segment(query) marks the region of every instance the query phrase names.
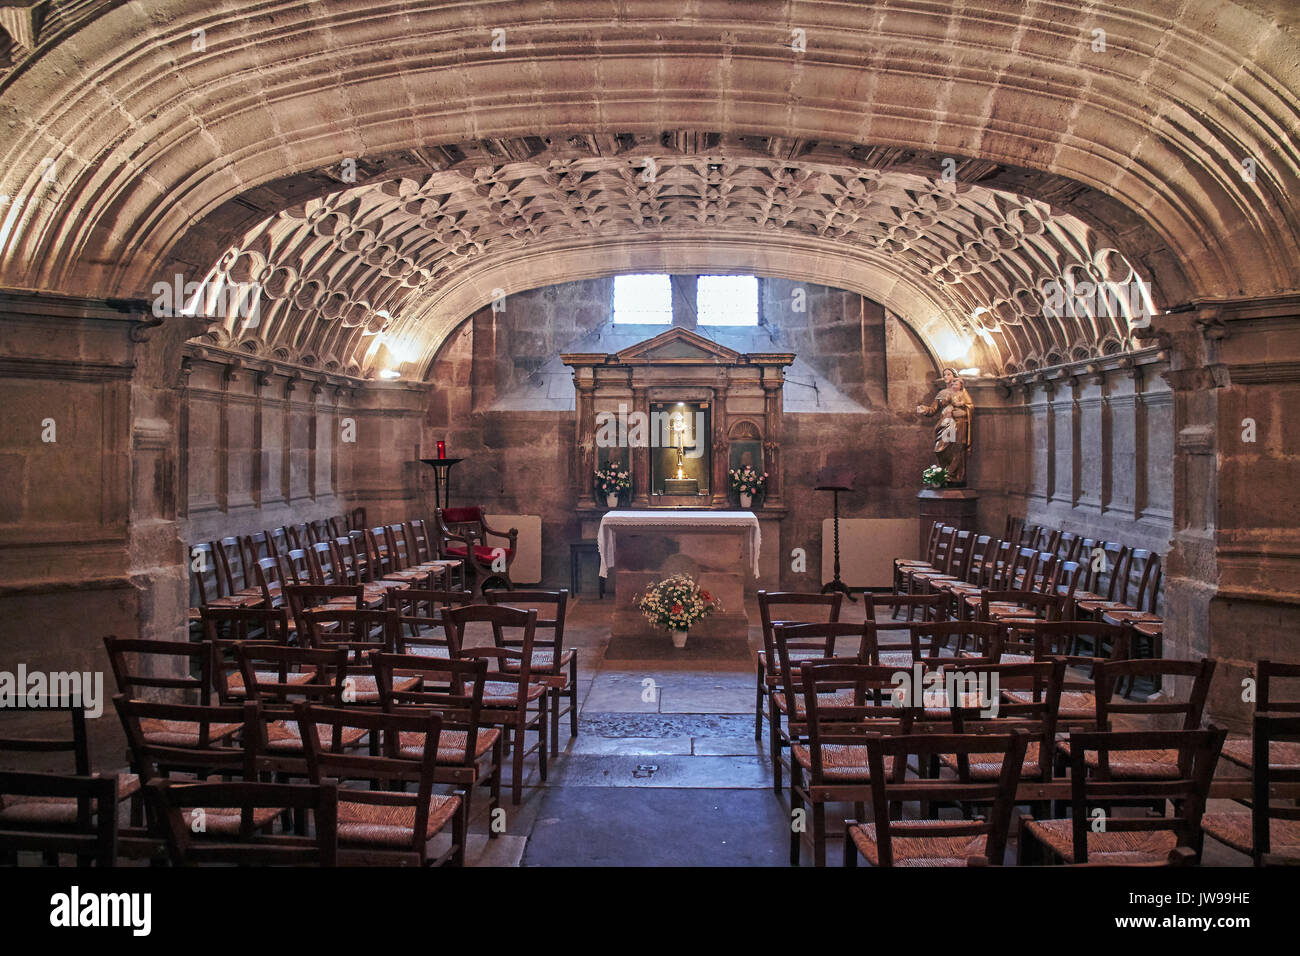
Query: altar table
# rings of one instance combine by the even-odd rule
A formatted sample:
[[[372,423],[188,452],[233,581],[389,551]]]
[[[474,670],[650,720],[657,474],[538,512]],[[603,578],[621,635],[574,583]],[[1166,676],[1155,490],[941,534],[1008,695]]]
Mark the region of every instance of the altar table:
[[[738,512],[699,510],[670,511],[664,510],[636,510],[632,511],[609,511],[601,520],[598,533],[598,544],[600,559],[600,577],[608,577],[608,570],[615,566],[616,551],[615,538],[617,529],[635,529],[639,531],[672,531],[683,530],[699,532],[740,532],[746,534],[754,578],[759,576],[759,558],[761,546],[761,530],[756,516],[750,512]]]
[[[648,587],[674,573],[686,573],[721,602],[723,608],[691,627],[691,634],[747,641],[749,623],[745,607],[746,593],[752,594],[759,574],[761,535],[757,517],[748,511],[664,510],[610,511],[601,520],[597,535],[601,578],[614,577],[615,605],[612,626],[615,634],[650,636],[655,631],[640,614],[636,598]]]

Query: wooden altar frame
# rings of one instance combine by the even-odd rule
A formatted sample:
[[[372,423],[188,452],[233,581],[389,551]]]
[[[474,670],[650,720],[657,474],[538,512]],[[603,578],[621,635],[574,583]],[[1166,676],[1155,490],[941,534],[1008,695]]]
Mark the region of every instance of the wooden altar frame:
[[[763,465],[769,476],[767,493],[760,512],[784,512],[781,442],[782,438],[784,369],[794,361],[793,353],[738,353],[685,328],[676,327],[615,353],[577,353],[561,355],[564,364],[572,368],[576,392],[574,473],[580,477],[576,495],[578,511],[604,511],[603,503],[596,500],[591,478],[596,464],[596,417],[600,412],[649,414],[651,402],[710,402],[711,415],[710,493],[706,502],[696,497],[650,496],[650,447],[630,447],[633,482],[631,506],[639,509],[684,507],[719,509],[732,508],[727,479],[730,455],[730,428],[735,421],[750,421],[759,432],[763,446]]]

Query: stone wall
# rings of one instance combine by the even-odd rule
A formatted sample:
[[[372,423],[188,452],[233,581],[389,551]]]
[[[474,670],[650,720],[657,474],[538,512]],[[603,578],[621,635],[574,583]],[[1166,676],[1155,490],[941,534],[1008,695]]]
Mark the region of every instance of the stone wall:
[[[223,354],[211,352],[190,358],[181,419],[181,480],[187,492],[180,527],[186,542],[197,543],[346,513],[364,506],[368,523],[405,519],[421,511],[419,448],[419,417],[425,403],[423,387],[388,383],[333,383],[309,377],[310,371],[268,365],[262,368],[237,367]]]
[[[613,352],[663,329],[611,325],[612,279],[557,285],[507,297],[503,310],[481,309],[450,337],[432,367],[423,446],[431,455],[437,439],[448,441],[448,456],[468,458],[453,469],[452,496],[458,504],[472,500],[500,513],[542,514],[543,572],[547,585],[568,586],[570,545],[582,534],[574,510],[576,488],[573,465],[574,404],[568,370],[560,366],[558,382],[553,362],[565,350]],[[857,491],[841,500],[845,516],[913,517],[920,472],[929,462],[930,428],[912,413],[914,404],[934,392],[934,367],[913,336],[877,304],[851,293],[806,283],[760,279],[760,327],[745,330],[704,326],[697,330],[741,351],[793,351],[816,377],[829,401],[824,412],[817,411],[818,397],[807,395],[808,383],[787,385],[784,445],[787,482],[806,489],[821,466],[850,464],[861,475]],[[806,588],[813,577],[820,587],[821,520],[830,513],[830,495],[789,494],[779,541],[765,541],[764,549],[804,547],[809,554],[809,573],[794,575],[785,560],[779,586]],[[795,289],[804,289],[803,313],[793,308]],[[790,412],[792,390],[802,411]],[[690,324],[690,316],[676,316],[677,324]]]
[[[0,424],[0,670],[93,672],[100,675],[106,699],[115,692],[102,639],[108,635],[154,639],[184,638],[186,614],[186,565],[177,527],[177,374],[180,343],[195,331],[183,320],[170,320],[158,329],[139,303],[0,292],[0,397],[6,412]],[[92,756],[111,766],[117,762],[123,740],[111,703],[104,702],[103,715],[89,723]],[[36,732],[67,733],[67,715],[34,713],[14,718]],[[68,769],[65,756],[28,760],[25,765]]]
[[[1169,365],[1148,355],[1140,365],[1090,373],[1077,370],[1016,386],[1010,393],[992,384],[977,385],[971,390],[976,406],[970,485],[981,492],[979,517],[982,529],[998,533],[1008,512],[1034,523],[1166,553],[1172,529],[1173,395],[1161,374]]]

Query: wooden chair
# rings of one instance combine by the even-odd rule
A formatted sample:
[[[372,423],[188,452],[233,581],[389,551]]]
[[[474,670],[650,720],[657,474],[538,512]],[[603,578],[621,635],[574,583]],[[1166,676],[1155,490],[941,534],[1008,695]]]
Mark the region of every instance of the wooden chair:
[[[757,656],[756,673],[755,740],[761,740],[762,723],[765,712],[770,713],[770,703],[767,698],[778,683],[775,645],[773,641],[772,627],[778,620],[805,623],[815,620],[838,621],[844,595],[837,592],[829,594],[758,590],[757,596],[764,647]],[[772,748],[774,766],[776,762],[777,749],[774,741]],[[821,608],[824,613],[809,612],[804,608]],[[778,776],[776,792],[780,793],[780,781]],[[788,606],[793,611],[777,610]]]
[[[258,769],[275,774],[276,782],[284,783],[307,778],[306,749],[294,708],[303,701],[326,706],[344,706],[350,686],[347,647],[303,648],[253,644],[243,644],[237,648],[238,661],[247,689],[247,699],[259,705],[261,756]],[[335,749],[358,748],[365,740],[365,732],[349,728],[340,732],[340,738],[330,742]],[[368,666],[360,676],[370,678]],[[305,821],[298,819],[300,833]]]
[[[1093,612],[1109,623],[1128,623],[1147,625],[1140,629],[1135,628],[1134,656],[1160,657],[1163,653],[1162,636],[1162,620],[1159,603],[1159,594],[1162,577],[1161,559],[1157,553],[1141,552],[1147,555],[1131,607],[1095,605]],[[1158,625],[1153,630],[1151,625]]]
[[[1045,593],[1053,592],[1057,566],[1059,559],[1053,551],[1039,550],[1016,577],[1014,585],[1005,585],[1004,590],[1020,589]]]
[[[458,558],[451,558],[440,555],[437,537],[429,522],[419,519],[413,519],[407,522],[407,541],[412,553],[413,564],[437,563],[443,566],[445,576],[441,586],[461,590],[466,590],[466,562]],[[452,570],[458,571],[458,579],[453,586],[451,579]]]
[[[351,544],[350,556],[352,565],[360,582],[372,582],[378,580],[378,569],[371,554],[369,540],[364,529],[355,529],[348,532],[347,536]]]
[[[1259,660],[1254,675],[1256,681],[1254,713],[1277,716],[1300,715],[1300,663],[1287,663]],[[1250,771],[1254,763],[1254,744],[1250,738],[1229,738],[1224,744],[1222,758]],[[1300,745],[1277,740],[1270,749],[1270,765],[1275,768],[1300,771]],[[1289,700],[1279,700],[1276,692],[1281,682],[1296,696]]]
[[[969,554],[968,560],[963,560],[960,572],[946,577],[937,575],[927,581],[926,593],[937,593],[945,598],[943,617],[955,617],[957,612],[951,601],[958,593],[967,593],[981,578],[986,562],[994,558],[1000,542],[987,535],[976,535],[968,546]]]
[[[340,545],[332,539],[315,544],[307,553],[313,585],[339,585],[360,586],[362,593],[360,606],[374,608],[384,605],[386,592],[392,587],[402,585],[385,582],[369,583],[355,581],[345,554],[340,549]]]
[[[977,558],[973,558],[966,580],[956,581],[940,581],[934,589],[945,597],[945,617],[953,619],[969,619],[975,616],[965,600],[973,597],[977,598],[982,591],[995,589],[995,585],[1003,578],[1016,553],[1014,543],[1007,540],[989,540]]]
[[[296,632],[290,622],[288,610],[283,607],[264,606],[256,608],[205,608],[202,615],[203,637],[213,648],[212,670],[213,684],[221,703],[239,702],[245,698],[244,677],[235,658],[235,648],[249,642],[287,645],[296,638]]]
[[[312,578],[310,563],[304,548],[291,548],[286,552],[281,567],[284,584],[305,585],[316,583]]]
[[[321,785],[326,779],[386,781],[403,789],[367,790],[340,788],[338,792],[338,857],[341,865],[463,865],[465,846],[464,817],[459,796],[433,794],[442,719],[437,713],[402,714],[299,704],[296,717],[307,745],[307,760],[313,785]],[[345,728],[363,731],[379,742],[377,754],[364,754],[327,747],[322,741],[337,739]],[[450,848],[439,854],[433,853],[433,843],[450,822],[452,831]],[[405,784],[416,783],[416,793],[405,792]],[[402,736],[407,735],[413,755],[403,745]]]
[[[835,801],[854,802],[860,809],[871,795],[871,781],[864,739],[871,732],[908,733],[920,709],[897,704],[894,697],[896,668],[858,663],[821,663],[807,660],[799,672],[798,715],[806,730],[791,746],[791,793],[790,864],[800,865],[801,828],[793,825],[811,807],[812,823],[811,834],[815,866],[826,866],[825,803]],[[787,628],[827,629],[836,633],[852,624],[782,625]]]
[[[286,529],[282,527],[278,527],[267,532],[267,544],[269,556],[276,557],[285,555],[291,546]]]
[[[172,864],[177,867],[213,864],[309,866],[335,866],[337,858],[337,786],[330,782],[315,786],[242,781],[236,782],[202,783],[157,779],[152,781],[146,791],[163,832]],[[202,812],[205,826],[214,817],[223,821],[254,820],[287,810],[300,814],[313,813],[315,826],[313,836],[267,833],[264,827],[223,825],[219,839],[201,839],[195,832],[195,813]]]
[[[283,589],[287,582],[285,566],[286,558],[278,556],[260,559],[255,568],[255,575],[263,595],[262,608],[279,608],[285,605]]]
[[[442,720],[434,782],[452,785],[460,789],[466,832],[471,818],[471,805],[475,786],[486,786],[489,790],[489,820],[500,805],[503,756],[503,735],[497,727],[483,726],[483,695],[487,673],[487,662],[483,660],[442,659],[396,654],[371,654],[371,658],[385,713],[435,712]],[[420,740],[404,734],[401,738],[403,751],[409,756],[417,756]],[[403,678],[417,677],[416,684],[404,687]],[[497,837],[497,829],[489,826],[489,838]]]
[[[241,564],[246,574],[246,583],[250,585],[256,585],[254,569],[261,558],[273,556],[277,551],[266,530],[247,532],[238,538]]]
[[[1131,628],[1090,621],[1048,621],[1023,619],[1009,622],[1003,641],[1002,662],[1009,663],[1060,659],[1068,668],[1087,669],[1087,675],[1067,673],[1063,680],[1058,711],[1058,730],[1096,730],[1096,690],[1093,676],[1103,648],[1109,649],[1105,659],[1118,660],[1127,658]],[[1025,691],[1003,689],[1003,696],[1009,701],[1023,703],[1031,698]],[[1092,656],[1079,655],[1076,649],[1083,640],[1093,651]]]
[[[954,526],[944,526],[940,531],[934,563],[928,566],[906,566],[899,568],[902,584],[901,591],[908,594],[925,593],[917,587],[916,576],[929,574],[950,575],[956,555],[959,530]]]
[[[502,531],[488,526],[479,507],[435,509],[435,519],[440,557],[463,560],[466,567],[474,570],[480,582],[480,589],[493,577],[500,579],[508,590],[514,588],[509,572],[518,549],[518,530],[514,528]],[[505,541],[495,545],[489,538]]]
[[[871,661],[870,622],[850,623],[835,621],[799,623],[777,621],[772,623],[776,682],[769,697],[769,727],[774,779],[774,792],[780,793],[783,751],[806,736],[806,714],[800,689],[802,668],[811,662],[831,660],[837,657],[836,650],[851,647],[850,653],[838,655],[840,659],[860,663]]]
[[[1003,861],[1020,769],[1024,764],[1028,735],[1018,730],[1009,734],[909,734],[892,736],[868,735],[864,741],[871,781],[874,822],[868,825],[852,819],[845,823],[844,866],[857,866],[860,855],[873,866],[933,867],[937,866],[1000,865]],[[907,801],[920,801],[924,807],[938,803],[987,804],[990,808],[985,817],[974,819],[902,819],[899,808]],[[915,757],[918,768],[942,753],[955,755],[959,769],[957,779],[908,778],[909,758]],[[1000,769],[995,780],[974,780],[965,769],[973,758],[993,758]]]
[[[950,700],[954,733],[961,734],[976,732],[1008,733],[1018,729],[1029,735],[1019,779],[1050,783],[1053,775],[1058,715],[1066,665],[1060,658],[1017,663],[973,664],[956,663],[958,681],[954,679],[952,689],[959,697],[973,686],[981,689],[994,700],[982,701]],[[973,780],[991,781],[999,777],[1002,769],[997,753],[966,754],[968,766],[964,771]],[[951,770],[960,770],[956,754],[943,754],[939,761]]]
[[[433,589],[442,569],[437,567],[429,568],[405,568],[400,548],[388,544],[389,536],[386,527],[379,527],[365,530],[364,534],[370,556],[370,566],[376,581],[392,585],[403,585],[425,589]]]
[[[1067,559],[1059,562],[1049,591],[1055,594],[1060,600],[1061,619],[1075,619],[1077,615],[1075,608],[1075,596],[1079,587],[1085,579],[1086,567],[1077,560]]]
[[[565,713],[569,716],[570,738],[578,736],[577,654],[574,648],[564,649],[564,628],[568,594],[567,589],[553,590],[486,590],[483,596],[489,605],[505,605],[524,609],[533,608],[538,612],[530,679],[547,686],[550,704],[551,753],[559,752],[559,720]],[[508,641],[499,627],[494,627],[494,639],[498,646],[517,646],[517,642]],[[513,661],[506,660],[501,663],[508,672],[517,669]],[[561,709],[561,697],[568,699],[567,708]],[[542,635],[551,634],[549,641]]]
[[[1007,591],[981,591],[977,621],[1001,623],[1008,621],[1026,619],[1057,620],[1061,618],[1063,599],[1053,592],[1045,593],[1037,591],[1011,590]]]
[[[202,780],[217,775],[256,781],[261,748],[259,706],[254,702],[232,705],[169,704],[129,699],[120,693],[113,701],[125,732],[133,765],[146,792],[150,783],[180,772]],[[268,808],[250,814],[214,809],[205,816],[206,833],[211,836],[229,835],[257,828],[269,833],[280,810]],[[151,808],[148,829],[131,827],[120,830],[120,855],[135,858],[155,858],[165,852],[163,822]],[[149,732],[156,727],[179,728],[173,732]]]
[[[0,771],[0,861],[15,862],[19,851],[41,852],[46,865],[58,865],[59,854],[75,854],[81,866],[115,867],[118,854],[118,828],[117,809],[120,788],[117,777]]]
[[[245,604],[256,604],[261,598],[260,589],[257,585],[252,570],[243,562],[243,551],[240,539],[234,536],[227,536],[212,545],[218,572],[227,594]]]
[[[1202,822],[1205,833],[1222,843],[1250,856],[1255,866],[1285,863],[1293,865],[1300,861],[1300,807],[1292,800],[1283,805],[1271,797],[1270,787],[1277,783],[1300,783],[1300,767],[1274,764],[1274,748],[1281,744],[1300,745],[1300,718],[1294,710],[1283,716],[1261,712],[1256,713],[1253,721],[1252,796],[1249,813],[1235,812],[1213,812],[1204,814]]]
[[[187,704],[158,703],[135,699],[119,694],[113,699],[130,747],[133,765],[143,785],[152,779],[176,772],[206,775],[216,773],[237,773],[255,780],[258,734],[258,708],[251,702],[235,705]]]
[[[211,643],[151,640],[106,636],[104,641],[119,693],[134,698],[142,691],[170,691],[169,698],[177,702],[195,702],[205,706],[211,703],[211,693],[216,684],[214,677],[214,649]],[[148,740],[185,741],[196,742],[199,738],[199,727],[188,723],[149,719],[142,726],[142,734]],[[226,731],[227,736],[237,728],[232,725]]]
[[[944,526],[942,520],[933,522],[927,541],[926,549],[922,557],[915,559],[894,558],[894,572],[893,593],[904,593],[905,583],[902,574],[905,569],[913,567],[926,567],[933,568],[937,557],[937,550],[941,531]]]
[[[306,645],[317,649],[344,648],[348,653],[349,666],[353,671],[345,681],[343,703],[376,706],[380,704],[379,691],[366,659],[370,652],[394,653],[400,633],[399,616],[395,610],[346,608],[334,605],[306,608],[302,613],[300,629]]]
[[[392,557],[397,570],[430,574],[437,578],[441,577],[445,571],[442,562],[435,559],[420,560],[416,557],[414,543],[408,535],[407,523],[395,523],[384,526],[383,532],[389,553]]]
[[[982,660],[995,664],[1000,658],[1004,629],[1001,624],[973,621],[930,621],[913,623],[909,627],[909,642],[912,648],[913,662],[942,659],[950,647],[955,649],[950,652],[952,659],[965,661]]]
[[[1097,660],[1095,667],[1096,726],[1101,730],[1109,730],[1114,715],[1129,715],[1166,720],[1181,718],[1181,730],[1199,729],[1216,661],[1207,658],[1198,661],[1159,659]],[[1187,769],[1177,765],[1181,754],[1175,749],[1137,750],[1126,748],[1124,759],[1111,762],[1107,775],[1118,780],[1156,780],[1176,777]],[[1167,699],[1137,701],[1113,698],[1117,685],[1126,679],[1156,676],[1190,679],[1191,684],[1185,700]],[[1057,743],[1057,750],[1070,761],[1073,734],[1066,740]],[[1221,744],[1215,748],[1215,761],[1221,748]]]
[[[407,542],[410,553],[411,563],[416,564],[438,561],[437,543],[425,521],[417,518],[408,520],[405,525]]]
[[[546,685],[532,681],[532,665],[537,616],[536,611],[484,604],[452,608],[445,612],[449,637],[460,650],[461,656],[481,658],[497,663],[485,686],[483,718],[486,723],[501,726],[505,734],[504,748],[512,753],[512,802],[517,806],[522,800],[523,768],[525,756],[536,749],[542,781],[547,778]],[[467,647],[464,639],[466,625],[476,622],[492,625],[494,639],[498,628],[517,628],[521,636],[507,644],[503,641],[492,647]],[[535,747],[525,749],[528,730],[535,730],[537,735]]]
[[[1196,859],[1200,859],[1202,814],[1226,731],[1212,726],[1206,730],[1122,732],[1072,732],[1070,736],[1071,819],[1037,820],[1030,815],[1019,820],[1018,864],[1037,862],[1037,849],[1045,850],[1051,857],[1073,865],[1092,862],[1129,866],[1169,866],[1175,848],[1189,848]],[[1115,774],[1115,768],[1143,763],[1143,754],[1173,752],[1172,775],[1157,777],[1126,777]],[[1118,803],[1152,803],[1164,807],[1168,800],[1173,806],[1172,816],[1124,816],[1107,809]],[[1093,830],[1092,809],[1103,809],[1104,829]],[[1120,754],[1136,755],[1125,760]]]
[[[949,557],[946,563],[946,569],[913,569],[909,574],[914,593],[926,594],[934,592],[938,584],[965,581],[974,556],[974,548],[979,539],[971,531],[959,530],[953,540]]]
[[[1002,536],[1003,540],[1019,540],[1020,534],[1025,522],[1024,518],[1008,514],[1004,523],[1004,530]]]
[[[1082,543],[1082,539],[1078,534],[1071,532],[1061,532],[1055,554],[1063,561],[1078,561],[1079,553]]]
[[[865,617],[869,627],[870,644],[874,651],[872,663],[878,663],[884,666],[911,667],[913,661],[911,634],[911,625],[915,612],[919,609],[921,614],[920,623],[945,621],[946,605],[945,595],[938,593],[916,595],[872,594],[868,592],[863,595]],[[891,616],[883,621],[878,618],[878,611],[890,606],[894,611],[905,606],[908,612],[906,621],[898,622]],[[892,632],[902,636],[902,640],[891,642],[882,640]]]
[[[1091,579],[1086,587],[1076,593],[1076,602],[1090,601],[1107,602],[1116,600],[1121,588],[1121,582],[1127,582],[1129,558],[1131,549],[1117,542],[1098,541],[1094,544],[1093,551],[1100,547],[1102,560],[1095,562],[1091,551],[1086,558],[1090,568]]]
[[[445,616],[448,609],[473,603],[473,594],[468,591],[451,591],[405,588],[392,590],[388,593],[385,606],[398,612],[400,628],[395,652],[448,659],[458,656],[460,648],[451,646]]]
[[[761,741],[761,727],[764,714],[768,717],[770,728],[775,726],[770,695],[779,685],[778,664],[772,629],[777,621],[803,622],[826,621],[837,622],[843,602],[843,595],[837,592],[831,594],[769,591],[760,589],[757,594],[763,643],[763,649],[757,654],[756,671],[755,738]],[[779,746],[775,732],[770,730],[770,749],[775,769],[778,763]],[[777,768],[775,777],[776,792],[780,792],[780,772]],[[804,655],[796,651],[796,660]]]
[[[0,737],[0,753],[53,754],[69,753],[72,758],[68,772],[59,774],[60,779],[79,780],[100,776],[92,771],[84,702],[70,699],[46,702],[41,713],[67,713],[70,725],[70,737],[14,733],[8,726]],[[89,821],[83,812],[89,805],[83,800],[53,793],[24,793],[16,790],[0,799],[0,827],[33,828],[52,831],[62,827],[80,827],[84,837]],[[143,808],[139,796],[140,782],[136,774],[118,774],[114,779],[118,802],[130,801],[132,819],[138,826],[142,821]],[[5,722],[17,722],[30,711],[4,709],[8,711]]]

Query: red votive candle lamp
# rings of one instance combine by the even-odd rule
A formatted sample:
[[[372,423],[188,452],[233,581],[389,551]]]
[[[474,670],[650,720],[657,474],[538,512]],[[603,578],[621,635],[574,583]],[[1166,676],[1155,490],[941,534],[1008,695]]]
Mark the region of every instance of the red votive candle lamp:
[[[437,456],[440,460],[445,458],[445,441],[439,440],[437,443]]]

